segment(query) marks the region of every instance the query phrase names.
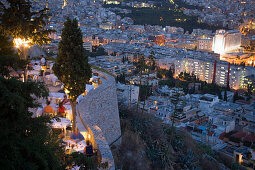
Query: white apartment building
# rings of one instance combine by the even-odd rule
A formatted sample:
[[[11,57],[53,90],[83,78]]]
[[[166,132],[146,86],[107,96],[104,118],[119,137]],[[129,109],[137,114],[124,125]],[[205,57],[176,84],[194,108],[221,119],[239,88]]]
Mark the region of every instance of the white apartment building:
[[[253,75],[255,74],[255,68],[249,66],[245,67],[236,65],[232,65],[225,61],[217,60],[211,58],[201,57],[188,56],[181,58],[177,58],[175,62],[175,76],[177,76],[182,72],[186,72],[192,74],[192,73],[196,75],[200,80],[205,81],[208,83],[212,83],[214,80],[216,84],[217,84],[221,86],[227,86],[228,82],[228,76],[229,78],[229,84],[230,88],[237,89],[243,88],[245,87],[245,83],[244,81],[246,76]],[[215,74],[215,80],[214,77],[214,70],[216,71]]]
[[[220,54],[224,54],[226,52],[236,49],[236,48],[240,47],[241,43],[241,34],[239,30],[233,30],[229,31],[221,30],[217,30],[215,35],[213,39],[213,41],[212,50],[216,53]]]

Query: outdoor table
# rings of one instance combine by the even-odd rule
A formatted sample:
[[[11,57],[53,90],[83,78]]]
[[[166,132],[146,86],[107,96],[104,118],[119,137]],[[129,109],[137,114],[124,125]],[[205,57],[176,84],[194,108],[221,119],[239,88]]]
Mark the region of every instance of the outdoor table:
[[[56,117],[50,120],[51,122],[51,127],[54,128],[60,128],[64,129],[64,134],[66,134],[66,127],[70,125],[71,125],[71,121],[68,119],[60,117]]]
[[[55,100],[61,100],[61,102],[64,98],[64,93],[50,92],[52,93],[49,93],[48,101],[49,100],[53,102],[51,103],[57,104],[57,101]]]
[[[32,65],[33,69],[38,71],[41,70],[41,66],[39,65],[33,65],[33,67]]]
[[[63,106],[67,109],[66,110],[65,112],[68,114],[66,114],[66,118],[70,119],[71,121],[72,117],[72,109],[71,105],[64,104],[66,105]]]
[[[35,70],[28,70],[27,73],[29,75],[34,75],[38,76],[39,75],[39,71]]]
[[[64,143],[66,143],[66,147],[64,148],[72,150],[70,149],[72,149],[77,152],[82,152],[83,154],[84,150],[85,146],[86,148],[86,142],[83,140],[77,143],[76,142],[72,140],[69,140]]]

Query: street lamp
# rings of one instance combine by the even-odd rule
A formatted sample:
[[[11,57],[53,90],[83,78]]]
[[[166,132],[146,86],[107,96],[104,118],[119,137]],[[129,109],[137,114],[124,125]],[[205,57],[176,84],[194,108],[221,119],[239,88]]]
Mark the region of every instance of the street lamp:
[[[27,39],[15,38],[14,37],[13,42],[15,46],[19,51],[20,59],[27,60],[27,50],[30,48],[31,42],[32,44],[31,40]],[[25,82],[27,79],[27,70],[28,64],[26,64],[26,68],[25,66],[23,81]]]
[[[13,41],[15,46],[20,52],[21,59],[27,59],[27,51],[29,47],[30,49],[31,40],[27,39],[29,40],[19,38],[15,38]]]

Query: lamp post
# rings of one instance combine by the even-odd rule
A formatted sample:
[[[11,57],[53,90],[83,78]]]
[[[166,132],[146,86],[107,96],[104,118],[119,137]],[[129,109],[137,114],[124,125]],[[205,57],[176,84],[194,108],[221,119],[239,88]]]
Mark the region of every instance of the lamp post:
[[[31,40],[27,39],[29,40],[19,38],[15,38],[13,41],[15,46],[18,50],[20,58],[21,59],[25,61],[28,59],[27,56],[27,52],[30,47],[31,43]],[[23,81],[24,83],[27,79],[27,70],[28,64],[26,64],[26,66],[24,70],[24,74]]]

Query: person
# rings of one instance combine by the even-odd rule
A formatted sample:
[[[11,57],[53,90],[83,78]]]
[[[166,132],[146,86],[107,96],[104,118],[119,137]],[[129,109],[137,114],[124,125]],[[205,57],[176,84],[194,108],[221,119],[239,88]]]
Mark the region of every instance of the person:
[[[68,99],[66,94],[65,93],[64,98],[62,101],[63,105],[67,104],[67,103],[71,101]]]
[[[45,66],[46,62],[46,61],[43,55],[41,55],[41,59],[40,62],[41,66]]]
[[[59,102],[58,112],[59,114],[65,117],[65,111],[67,109],[63,106],[63,102],[61,102],[60,104]]]
[[[44,108],[43,111],[45,113],[54,113],[54,111],[52,107],[50,106],[50,102],[51,101],[47,100],[47,104]]]
[[[63,106],[63,102],[61,102],[59,103],[58,112],[61,113],[65,113],[66,108]]]
[[[86,142],[87,147],[86,145],[85,150],[85,154],[88,156],[92,156],[93,154],[93,147],[90,143],[88,139]]]

